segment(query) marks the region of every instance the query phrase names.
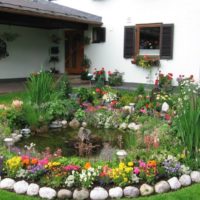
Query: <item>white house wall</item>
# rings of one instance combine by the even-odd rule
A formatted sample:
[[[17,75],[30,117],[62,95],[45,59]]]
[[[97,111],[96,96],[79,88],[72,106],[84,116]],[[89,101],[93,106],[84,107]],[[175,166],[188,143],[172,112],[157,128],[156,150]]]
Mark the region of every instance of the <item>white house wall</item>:
[[[61,38],[63,31],[50,31],[42,29],[30,28],[16,26],[0,25],[0,34],[5,32],[12,33],[16,33],[20,36],[11,42],[7,42],[7,49],[9,56],[0,60],[0,79],[24,78],[29,76],[32,72],[38,72],[42,67],[47,70],[54,66],[48,63],[50,57],[49,52],[50,46],[54,46],[49,38],[52,33],[60,34]],[[64,63],[63,42],[60,46],[60,62],[56,66],[62,73],[64,70]]]
[[[175,78],[181,74],[188,75],[194,74],[195,79],[199,79],[200,75],[200,38],[199,40],[200,32],[200,11],[199,13],[200,4],[199,0],[166,0],[168,1],[160,0],[57,0],[58,3],[95,14],[103,17],[103,26],[106,27],[106,43],[92,44],[87,46],[85,52],[92,61],[94,67],[100,68],[104,67],[108,70],[114,71],[113,70],[117,69],[121,72],[125,72],[124,78],[126,82],[136,82],[147,83],[148,72],[132,64],[131,63],[131,59],[123,59],[124,26],[128,26],[145,23],[154,23],[161,22],[166,24],[170,23],[174,23],[174,47],[173,60],[161,60],[161,71],[165,73],[172,72]],[[153,76],[156,72],[152,72]]]

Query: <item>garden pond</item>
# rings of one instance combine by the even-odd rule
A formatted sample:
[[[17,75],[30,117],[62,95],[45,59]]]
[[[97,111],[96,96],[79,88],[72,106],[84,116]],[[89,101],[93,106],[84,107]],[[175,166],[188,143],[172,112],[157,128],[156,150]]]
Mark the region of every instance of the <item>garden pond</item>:
[[[40,152],[43,152],[48,146],[54,153],[59,147],[62,151],[62,155],[66,156],[81,155],[80,150],[82,142],[78,135],[79,129],[73,129],[69,127],[69,128],[58,130],[60,129],[51,129],[46,133],[41,133],[30,136],[26,138],[25,137],[19,142],[14,145],[17,147],[22,148],[26,145],[33,143],[35,144],[35,149]],[[83,143],[87,143],[87,149],[89,145],[89,152],[83,152],[81,156],[97,155],[101,155],[104,151],[107,152],[111,151],[112,152],[117,149],[125,148],[127,143],[129,142],[131,136],[134,134],[130,132],[125,132],[121,130],[117,129],[100,129],[90,128],[91,133],[88,141]],[[131,140],[134,140],[133,136]]]

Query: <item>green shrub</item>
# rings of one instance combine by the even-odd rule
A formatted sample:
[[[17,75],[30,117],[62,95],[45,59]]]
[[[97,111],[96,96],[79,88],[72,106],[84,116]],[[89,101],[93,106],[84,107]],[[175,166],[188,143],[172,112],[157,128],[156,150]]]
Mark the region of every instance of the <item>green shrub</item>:
[[[123,84],[123,73],[120,73],[120,72],[116,70],[116,71],[112,73],[109,71],[108,73],[109,77],[108,75],[108,81],[109,85],[114,86],[119,86]]]

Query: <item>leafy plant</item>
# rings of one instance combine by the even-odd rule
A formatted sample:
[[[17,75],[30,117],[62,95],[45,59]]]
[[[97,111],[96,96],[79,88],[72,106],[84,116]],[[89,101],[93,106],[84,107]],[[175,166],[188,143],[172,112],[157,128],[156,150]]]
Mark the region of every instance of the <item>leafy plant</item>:
[[[72,88],[67,75],[65,72],[65,74],[61,76],[61,77],[58,81],[56,87],[58,92],[59,91],[64,97],[69,98],[69,94],[72,93]]]
[[[52,74],[48,72],[42,71],[40,73],[31,75],[27,82],[27,92],[31,102],[33,104],[41,105],[43,103],[47,102],[49,99],[51,94],[55,91],[54,88],[54,80]]]
[[[184,145],[186,146],[189,153],[192,158],[196,158],[198,160],[199,155],[200,141],[200,97],[198,87],[199,86],[191,82],[191,80],[185,80],[180,82],[180,95],[178,107],[178,116],[177,121],[178,131],[178,135],[181,139]]]
[[[113,72],[113,73],[109,71],[108,72],[108,81],[109,85],[114,86],[119,86],[123,84],[123,74],[125,73],[120,73],[120,72],[116,70],[116,71]]]

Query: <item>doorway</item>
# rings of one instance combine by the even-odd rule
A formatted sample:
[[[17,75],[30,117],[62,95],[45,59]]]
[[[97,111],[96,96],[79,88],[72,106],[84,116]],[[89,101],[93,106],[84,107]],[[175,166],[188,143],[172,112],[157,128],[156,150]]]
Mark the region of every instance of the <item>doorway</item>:
[[[84,56],[84,44],[83,40],[84,36],[83,35],[83,31],[66,31],[65,34],[65,71],[69,74],[80,74],[82,71],[82,63]]]

